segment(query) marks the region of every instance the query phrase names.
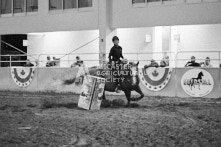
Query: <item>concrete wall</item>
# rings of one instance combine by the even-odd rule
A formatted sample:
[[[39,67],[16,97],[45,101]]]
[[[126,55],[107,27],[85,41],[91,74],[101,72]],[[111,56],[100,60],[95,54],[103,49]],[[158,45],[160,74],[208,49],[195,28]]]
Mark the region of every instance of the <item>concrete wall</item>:
[[[0,84],[0,90],[17,91],[22,91],[35,92],[39,91],[48,92],[59,92],[57,93],[66,92],[80,93],[81,87],[83,85],[76,85],[75,83],[71,82],[70,81],[74,78],[75,78],[79,71],[79,69],[75,68],[37,68],[32,82],[31,83],[27,88],[21,88],[15,84],[15,83],[12,78],[11,73],[11,69],[9,68],[0,68],[0,77],[1,75]],[[140,84],[142,90],[146,96],[151,96],[172,97],[186,97],[191,98],[191,96],[187,95],[184,91],[181,86],[181,79],[183,75],[186,71],[190,70],[190,68],[175,68],[177,69],[173,69],[171,78],[165,88],[159,91],[155,92],[149,90],[144,86],[142,82]],[[213,89],[210,94],[204,97],[207,98],[220,98],[221,96],[221,80],[220,69],[216,68],[211,68],[209,69],[204,69],[207,71],[211,74],[214,80],[214,85]],[[116,93],[111,93],[114,94]]]
[[[221,51],[221,25],[219,24],[214,24],[212,25],[196,25],[176,26],[172,26],[171,43],[171,51],[176,52],[174,53],[180,52],[177,57],[179,59],[183,59],[178,61],[178,66],[183,67],[187,61],[188,60],[189,61],[191,56],[196,56],[197,62],[204,62],[204,61],[206,57],[210,57],[211,59],[211,64],[215,67],[219,67],[219,58],[220,54],[217,52],[210,52],[213,51]],[[178,35],[180,40],[176,40],[175,41],[174,36]],[[189,51],[192,53],[181,53],[188,51]],[[204,51],[204,53],[199,53],[199,51]]]
[[[192,4],[188,3],[173,4],[169,5],[147,6],[146,5],[139,7],[134,7],[132,6],[132,2],[129,0],[113,0],[113,14],[112,27],[115,28],[125,28],[142,27],[165,26],[178,25],[182,25],[205,24],[214,24],[221,23],[221,2],[201,3]]]
[[[74,52],[74,54],[73,55],[65,56],[65,57],[61,59],[61,63],[60,66],[63,67],[70,67],[71,64],[76,61],[75,57],[79,54],[77,53],[83,53],[86,55],[80,54],[81,59],[85,61],[88,66],[94,65],[93,66],[98,64],[98,61],[94,61],[94,62],[88,60],[100,60],[99,59],[99,39],[95,39],[99,37],[99,31],[97,30],[89,30],[87,31],[72,31],[64,32],[34,33],[28,34],[28,37],[29,45],[27,49],[27,53],[30,55],[36,55],[35,58],[38,58],[38,56],[41,55],[39,60],[44,62],[41,63],[41,66],[45,67],[46,58],[49,54],[50,55],[52,59],[53,55],[54,57],[59,58],[84,45],[93,40],[95,40],[94,41],[87,45]],[[96,55],[87,54],[85,53],[96,53]],[[34,59],[30,57],[29,57],[32,61]],[[68,63],[68,58],[70,61],[70,63]]]
[[[63,11],[57,10],[59,11],[49,12],[49,4],[48,0],[39,0],[38,5],[39,9],[37,13],[31,13],[23,14],[12,16],[6,16],[8,17],[1,16],[0,21],[0,34],[20,34],[36,32],[41,32],[62,31],[87,30],[98,29],[98,0],[93,0],[93,7],[85,10],[84,8],[80,9]]]

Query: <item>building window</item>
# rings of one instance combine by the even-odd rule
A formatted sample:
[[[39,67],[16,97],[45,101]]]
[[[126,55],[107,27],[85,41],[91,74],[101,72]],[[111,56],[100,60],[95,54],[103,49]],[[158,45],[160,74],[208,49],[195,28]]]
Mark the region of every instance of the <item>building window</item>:
[[[25,0],[14,0],[13,3],[13,13],[20,13],[25,12],[25,8],[24,10],[25,6]]]
[[[92,7],[92,0],[49,0],[49,8],[50,12],[52,10],[59,10],[68,9],[81,8]]]
[[[12,1],[10,0],[1,0],[1,14],[11,14],[12,12]]]
[[[147,0],[147,2],[161,2],[161,0]]]
[[[77,0],[64,0],[64,9],[70,9],[77,8]]]
[[[145,0],[133,0],[132,3],[134,4],[141,3],[145,3]]]
[[[92,0],[78,0],[78,6],[79,8],[88,7],[92,7]]]
[[[34,12],[38,11],[38,0],[26,0],[27,10],[27,12]]]
[[[61,0],[49,0],[49,10],[62,10],[63,1]]]

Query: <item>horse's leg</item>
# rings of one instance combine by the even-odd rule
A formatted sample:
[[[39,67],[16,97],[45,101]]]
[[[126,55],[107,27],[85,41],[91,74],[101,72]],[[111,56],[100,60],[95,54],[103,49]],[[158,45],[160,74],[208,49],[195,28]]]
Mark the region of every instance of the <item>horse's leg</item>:
[[[106,100],[105,91],[103,91],[103,98],[102,96],[103,100]]]
[[[131,101],[137,101],[141,100],[144,96],[144,95],[139,85],[138,85],[134,87],[134,90],[141,95],[139,96],[141,97],[135,98],[131,98]]]
[[[126,106],[127,107],[131,106],[130,105],[131,97],[130,99],[131,95],[131,91],[124,91],[126,97],[128,102]]]

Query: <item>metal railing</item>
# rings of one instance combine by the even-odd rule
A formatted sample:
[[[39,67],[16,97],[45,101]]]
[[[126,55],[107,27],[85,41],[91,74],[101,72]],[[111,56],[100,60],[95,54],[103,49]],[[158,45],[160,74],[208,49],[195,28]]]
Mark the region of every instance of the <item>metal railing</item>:
[[[69,54],[50,54],[28,55],[21,54],[17,55],[0,55],[0,62],[1,67],[22,66],[24,65],[28,58],[32,63],[34,63],[36,66],[37,62],[39,67],[45,67],[47,62],[47,56],[50,56],[52,60],[50,61],[53,61],[53,57],[57,58],[56,59],[55,61],[59,61],[59,67],[71,67],[71,63],[72,64],[77,61],[75,60],[76,56],[80,56],[81,58],[87,66],[95,66],[100,65],[102,59],[99,57],[105,57],[104,61],[105,60],[108,60],[108,54],[90,53],[73,53]],[[186,62],[189,61],[191,56],[195,56],[196,57],[196,61],[199,62],[204,61],[206,57],[210,57],[211,61],[211,64],[215,66],[212,67],[219,67],[221,62],[221,51],[181,51],[176,54],[172,52],[157,52],[129,53],[123,53],[124,57],[129,61],[133,61],[134,62],[139,61],[141,67],[145,65],[148,65],[152,59],[159,63],[166,54],[169,57],[170,67],[184,67]]]

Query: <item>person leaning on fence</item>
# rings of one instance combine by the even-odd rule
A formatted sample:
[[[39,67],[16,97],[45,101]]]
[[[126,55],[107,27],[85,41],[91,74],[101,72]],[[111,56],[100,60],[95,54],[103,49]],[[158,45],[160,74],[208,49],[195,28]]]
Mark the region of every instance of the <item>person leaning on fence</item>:
[[[59,65],[60,59],[55,57],[53,57],[53,61],[51,61],[51,66],[58,66]]]
[[[210,58],[208,57],[206,57],[205,62],[203,62],[201,63],[201,67],[205,67],[209,68],[213,67],[210,62]]]
[[[35,59],[35,66],[38,67],[39,67],[39,60],[37,59]]]
[[[79,56],[76,56],[76,62],[75,62],[70,66],[73,67],[81,67],[85,64],[84,63],[80,58]]]
[[[50,67],[54,65],[53,64],[51,60],[50,56],[47,56],[47,60],[46,67]]]
[[[145,65],[144,68],[153,67],[159,67],[159,64],[153,59],[152,59],[150,64],[149,65]]]
[[[27,59],[26,62],[27,63],[23,66],[28,67],[33,67],[34,65],[34,63],[33,65],[29,59]]]
[[[115,70],[121,70],[117,68],[117,64],[118,65],[120,65],[122,62],[121,63],[121,58],[124,59],[124,58],[122,54],[122,48],[123,47],[119,46],[119,38],[116,36],[115,35],[112,39],[112,41],[114,45],[111,49],[109,55],[109,63],[115,66],[113,67],[116,67]],[[120,86],[121,82],[122,81],[116,80],[117,81],[117,85],[118,85],[115,90],[118,94],[120,92],[121,88]],[[114,78],[120,79],[120,75],[118,75]],[[121,66],[118,66],[118,68],[119,67]]]
[[[191,59],[191,61],[187,62],[185,66],[186,67],[200,67],[200,64],[195,61],[195,56],[192,56]]]
[[[168,67],[169,65],[169,56],[166,55],[161,61],[160,63],[160,67]]]

